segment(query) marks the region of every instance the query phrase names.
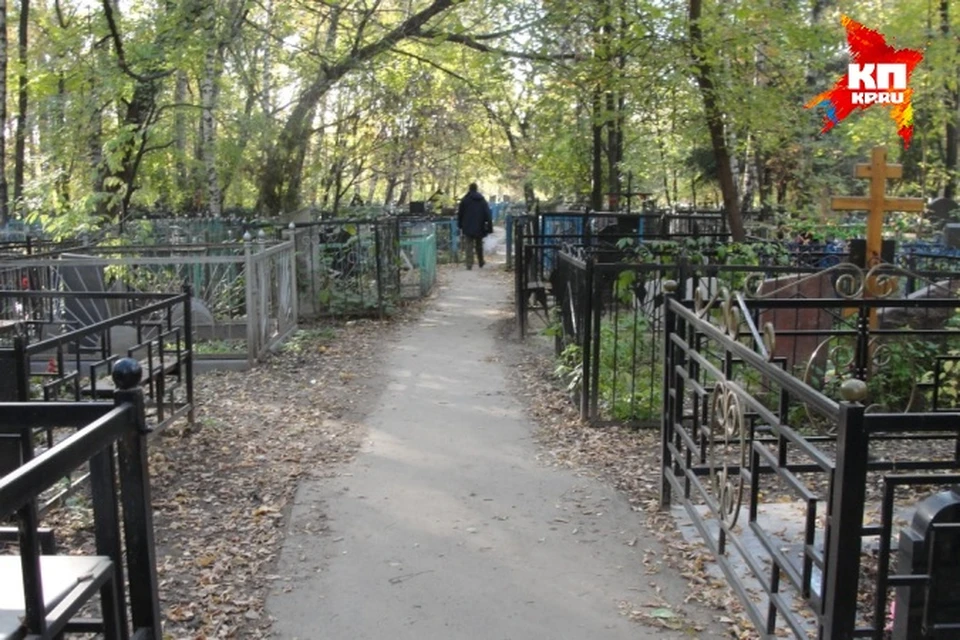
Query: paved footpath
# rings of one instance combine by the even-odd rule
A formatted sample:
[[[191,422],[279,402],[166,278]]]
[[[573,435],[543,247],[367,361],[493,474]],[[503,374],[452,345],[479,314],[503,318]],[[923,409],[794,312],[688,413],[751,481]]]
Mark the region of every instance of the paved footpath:
[[[631,621],[620,611],[666,600],[678,607],[683,587],[681,578],[644,574],[643,521],[616,492],[598,482],[538,464],[534,429],[508,388],[505,372],[497,357],[495,322],[503,318],[510,285],[490,270],[503,264],[490,264],[484,269],[448,271],[445,283],[418,324],[402,329],[399,339],[384,356],[385,389],[365,420],[368,432],[358,458],[332,479],[307,480],[298,491],[277,573],[288,579],[277,580],[267,603],[278,637],[290,639],[388,640],[590,640],[693,637],[688,633],[655,629]],[[325,533],[310,532],[310,523],[325,519]],[[665,591],[655,596],[653,581]]]

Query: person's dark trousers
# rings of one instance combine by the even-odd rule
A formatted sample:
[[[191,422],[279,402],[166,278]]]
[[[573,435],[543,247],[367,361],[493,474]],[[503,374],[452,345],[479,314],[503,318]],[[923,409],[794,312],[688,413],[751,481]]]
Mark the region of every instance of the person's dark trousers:
[[[464,237],[465,255],[466,269],[472,269],[474,258],[474,254],[476,253],[478,265],[482,268],[485,263],[483,253],[483,238],[475,238],[468,236]]]

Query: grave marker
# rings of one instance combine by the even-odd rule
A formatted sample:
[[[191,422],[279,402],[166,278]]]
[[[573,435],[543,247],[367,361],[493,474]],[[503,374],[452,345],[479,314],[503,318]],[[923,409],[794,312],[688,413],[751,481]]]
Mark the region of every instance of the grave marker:
[[[873,147],[870,164],[860,163],[855,166],[855,177],[871,179],[868,196],[834,196],[831,201],[832,209],[840,211],[867,211],[865,259],[861,266],[868,270],[883,261],[883,241],[882,234],[884,214],[891,211],[924,211],[924,202],[921,198],[887,197],[885,191],[887,179],[901,179],[903,171],[901,164],[887,164],[886,159],[886,148],[881,146]],[[867,297],[878,293],[876,278],[871,278],[865,284],[864,292]],[[870,327],[875,330],[878,325],[875,310],[870,311]]]
[[[960,221],[960,205],[951,199],[943,197],[932,200],[927,208],[927,217],[930,222],[937,226],[942,226],[948,223]]]
[[[913,585],[898,587],[896,591],[896,611],[892,640],[922,640],[955,636],[945,630],[949,627],[954,633],[960,626],[960,486],[948,491],[940,492],[919,503],[910,527],[901,530],[897,567],[900,574],[928,574],[930,579]]]
[[[825,331],[833,328],[835,317],[821,308],[806,307],[764,310],[760,315],[760,327],[769,321],[773,324],[777,337],[773,356],[785,358],[788,371],[795,372],[795,366],[801,366],[808,362],[823,338],[817,335],[801,336],[785,335],[792,331]],[[837,298],[830,274],[821,274],[816,276],[798,275],[781,277],[764,280],[757,291],[757,298],[782,299],[804,299]],[[822,367],[826,359],[827,352],[823,349],[817,364]]]
[[[921,198],[889,197],[885,194],[886,180],[902,178],[902,164],[886,164],[886,148],[881,146],[873,147],[870,164],[856,164],[855,177],[870,179],[869,196],[834,196],[831,201],[833,210],[844,211],[868,211],[866,239],[866,269],[881,261],[882,243],[882,233],[884,213],[894,211],[924,211],[924,202]]]
[[[67,296],[64,303],[65,319],[72,331],[103,321],[111,316],[105,299],[99,298],[78,298]],[[82,266],[58,266],[57,268],[64,290],[70,292],[102,292],[106,290],[103,265]],[[99,337],[92,335],[84,338],[81,342],[81,346],[87,348],[95,348],[99,346]],[[62,258],[72,260],[92,259],[88,255],[63,253]]]

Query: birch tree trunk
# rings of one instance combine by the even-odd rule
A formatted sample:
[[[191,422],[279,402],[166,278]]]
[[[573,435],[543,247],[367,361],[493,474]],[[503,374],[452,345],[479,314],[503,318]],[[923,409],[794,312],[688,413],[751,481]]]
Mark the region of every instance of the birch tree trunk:
[[[215,17],[211,15],[207,33],[212,41],[208,47],[204,57],[203,77],[200,84],[201,104],[202,109],[201,120],[201,153],[204,164],[209,215],[219,218],[222,214],[222,194],[216,164],[216,152],[215,89],[218,73],[218,48],[215,42]],[[212,15],[214,9],[209,9]]]
[[[176,75],[174,94],[174,100],[177,105],[174,118],[174,131],[176,155],[175,166],[175,187],[177,192],[172,200],[176,206],[181,207],[189,190],[188,174],[185,159],[187,155],[187,113],[183,106],[186,102],[188,89],[188,77],[184,71],[179,70]]]

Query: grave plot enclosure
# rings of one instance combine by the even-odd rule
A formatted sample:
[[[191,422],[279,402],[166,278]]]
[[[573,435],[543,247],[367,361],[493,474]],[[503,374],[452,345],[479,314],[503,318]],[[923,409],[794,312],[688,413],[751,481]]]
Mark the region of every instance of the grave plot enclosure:
[[[765,295],[755,279],[684,302],[682,285],[672,281],[665,286],[661,505],[675,510],[687,535],[705,541],[761,637],[900,639],[954,637],[960,624],[955,564],[960,514],[949,494],[960,480],[960,405],[957,394],[960,336],[955,314],[960,302],[949,283],[934,279],[922,297],[894,297],[914,274],[886,266],[867,272],[842,264],[826,274],[835,296],[804,299]],[[777,345],[807,337],[843,341],[846,347],[827,349],[807,380],[800,377]],[[774,328],[773,314],[812,309],[835,318],[830,328]],[[825,280],[820,273],[799,281]]]
[[[563,248],[588,249],[598,262],[611,263],[620,262],[638,246],[669,240],[674,241],[692,240],[708,242],[721,241],[729,237],[724,217],[716,212],[685,213],[663,212],[628,214],[601,211],[590,212],[558,211],[510,217],[507,240],[507,248],[515,273],[515,295],[516,315],[521,336],[525,336],[530,318],[536,315],[546,322],[552,298],[559,294],[553,279],[558,267],[557,253]]]
[[[332,316],[341,317],[388,315],[405,299],[419,298],[429,293],[435,281],[438,245],[438,224],[428,220],[392,217],[373,220],[335,220],[295,224],[295,233],[299,308],[301,316],[308,318]],[[450,233],[449,221],[441,221],[440,228]],[[447,243],[456,241],[448,238]]]
[[[15,524],[11,527],[0,527],[0,548],[7,545],[0,557],[0,637],[50,639],[70,634],[92,634],[109,639],[130,638],[160,640],[162,623],[159,603],[143,400],[138,384],[141,372],[133,360],[118,362],[113,381],[117,391],[113,402],[54,403],[0,403],[0,439],[20,454],[13,460],[6,459],[0,467],[0,521]],[[64,476],[81,474],[89,478],[90,506],[77,512],[90,512],[89,533],[94,551],[83,555],[56,554],[58,529],[41,529],[47,524],[41,516],[43,498],[56,489]],[[43,451],[33,452],[33,432],[57,427],[68,431],[70,436]]]
[[[248,234],[245,241],[231,244],[159,246],[109,246],[87,247],[42,258],[27,258],[0,262],[0,274],[10,274],[2,279],[5,288],[23,291],[50,291],[95,294],[106,292],[127,292],[172,293],[181,291],[185,284],[191,288],[194,296],[190,303],[196,342],[195,355],[202,358],[242,359],[251,365],[296,328],[297,313],[296,278],[293,241],[267,242],[262,235],[254,241]],[[87,325],[107,319],[119,311],[105,300],[87,302],[76,315],[75,322]]]
[[[0,335],[0,365],[5,373],[0,379],[0,401],[75,401],[111,398],[116,388],[110,375],[117,360],[126,357],[137,359],[144,372],[144,385],[149,423],[157,430],[184,416],[193,421],[193,352],[191,298],[188,293],[172,294],[69,292],[0,291],[0,324],[4,329]],[[56,436],[47,431],[47,445],[51,447]]]

